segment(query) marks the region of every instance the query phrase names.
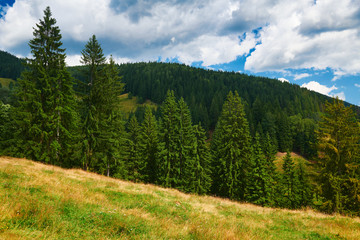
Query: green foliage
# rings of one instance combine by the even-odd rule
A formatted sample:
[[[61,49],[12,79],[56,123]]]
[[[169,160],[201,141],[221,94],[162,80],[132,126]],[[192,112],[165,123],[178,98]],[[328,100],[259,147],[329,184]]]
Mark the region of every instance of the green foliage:
[[[5,78],[9,78],[15,80],[20,77],[21,73],[24,69],[23,62],[24,61],[14,56],[7,52],[1,51],[0,49],[0,77]]]
[[[328,103],[326,105],[325,112],[319,124],[318,139],[319,163],[321,170],[320,176],[321,194],[324,199],[323,209],[329,212],[351,212],[359,215],[359,206],[360,202],[359,185],[360,174],[359,161],[359,154],[360,148],[359,143],[360,139],[359,130],[359,124],[355,117],[354,113],[350,107],[345,107],[343,102],[335,98],[332,104]]]
[[[27,59],[26,70],[19,81],[19,86],[16,93],[17,98],[16,109],[16,123],[18,128],[17,135],[17,146],[27,156],[33,159],[54,164],[63,164],[63,158],[69,157],[72,151],[73,131],[76,127],[76,118],[73,85],[72,79],[65,67],[65,50],[61,48],[62,44],[60,31],[59,27],[55,26],[57,20],[53,19],[49,6],[44,12],[44,17],[34,29],[34,37],[29,43],[34,59]]]
[[[144,166],[143,167],[142,177],[145,182],[155,183],[156,181],[157,173],[158,169],[158,165],[157,161],[159,148],[159,132],[157,122],[155,117],[152,112],[152,110],[148,105],[145,110],[144,119],[141,125],[139,140],[140,148],[140,156],[143,161]]]
[[[260,134],[256,133],[252,149],[253,149],[251,158],[249,162],[249,168],[247,176],[248,181],[246,188],[246,199],[250,202],[260,205],[269,205],[272,199],[272,187],[273,181],[271,173],[272,168],[268,165],[268,161],[265,156],[261,148],[260,139]]]
[[[298,199],[297,200],[298,195],[297,190],[299,184],[297,179],[295,165],[293,160],[289,152],[288,151],[286,155],[284,158],[283,169],[282,180],[283,188],[283,192],[284,196],[282,206],[288,208],[296,208]]]
[[[211,145],[213,156],[213,181],[212,192],[233,199],[244,200],[246,184],[246,175],[251,155],[251,141],[248,123],[245,116],[244,107],[237,92],[233,93],[230,91],[223,106],[221,115],[216,127]]]
[[[159,165],[158,180],[160,184],[166,187],[174,187],[178,186],[178,181],[177,176],[179,176],[180,168],[178,159],[179,155],[178,147],[179,137],[178,130],[179,132],[179,117],[178,108],[175,97],[173,91],[168,91],[167,96],[164,102],[161,107],[160,138]]]
[[[141,154],[140,145],[140,128],[137,120],[135,116],[133,115],[130,120],[129,124],[128,125],[128,137],[126,147],[127,149],[126,166],[128,170],[128,179],[137,182],[141,181],[146,176],[142,176],[142,172],[143,173],[146,166],[146,164],[142,158]]]

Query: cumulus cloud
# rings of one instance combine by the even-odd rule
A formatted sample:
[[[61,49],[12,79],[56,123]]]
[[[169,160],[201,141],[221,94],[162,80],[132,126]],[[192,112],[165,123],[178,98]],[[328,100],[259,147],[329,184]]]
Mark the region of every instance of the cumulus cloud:
[[[360,84],[355,83],[354,86],[360,88]]]
[[[338,89],[334,84],[332,87],[328,87],[319,83],[315,81],[311,81],[307,83],[305,83],[300,87],[306,88],[310,90],[315,91],[328,96],[333,97],[339,97],[339,99],[345,100],[345,93],[343,92],[333,93],[333,91]]]
[[[308,73],[301,73],[303,74],[298,74],[294,75],[294,80],[298,80],[301,79],[312,76]]]
[[[360,0],[347,0],[339,1],[333,0],[321,1],[305,0],[299,1],[277,0],[213,0],[209,1],[197,0],[169,0],[165,1],[155,0],[76,0],[16,0],[14,5],[6,9],[6,15],[0,19],[0,48],[4,50],[16,50],[15,54],[28,55],[18,49],[32,37],[32,28],[43,14],[42,12],[49,4],[61,29],[64,41],[73,43],[67,47],[72,53],[79,52],[91,35],[96,34],[103,46],[104,50],[119,58],[148,61],[149,60],[177,58],[185,63],[202,62],[204,67],[233,61],[239,56],[247,56],[244,69],[252,72],[279,71],[304,68],[325,69],[329,68],[335,71],[334,81],[344,75],[360,73],[360,63],[356,49],[360,49]],[[295,76],[296,80],[307,77],[305,73]]]
[[[279,81],[284,82],[288,82],[289,84],[289,80],[288,80],[284,78],[278,78]]]

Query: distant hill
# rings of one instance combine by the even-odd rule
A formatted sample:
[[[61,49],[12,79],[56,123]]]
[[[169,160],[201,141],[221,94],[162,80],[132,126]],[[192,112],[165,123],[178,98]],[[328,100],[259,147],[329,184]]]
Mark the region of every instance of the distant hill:
[[[138,184],[114,179],[76,169],[64,169],[27,160],[5,157],[0,157],[0,239],[360,239],[359,225],[360,219],[333,215],[325,215],[309,209],[303,210],[290,210],[266,208],[208,196],[201,196],[184,194],[176,190],[163,188],[152,185]]]
[[[0,50],[0,78],[9,78],[15,80],[19,77],[24,68],[22,64],[22,60],[11,54]]]

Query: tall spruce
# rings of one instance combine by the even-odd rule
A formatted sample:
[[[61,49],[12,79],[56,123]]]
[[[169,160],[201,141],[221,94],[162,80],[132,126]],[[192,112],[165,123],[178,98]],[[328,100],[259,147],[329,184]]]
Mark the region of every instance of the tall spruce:
[[[128,179],[133,181],[138,182],[142,181],[142,174],[144,167],[146,167],[143,161],[143,159],[141,159],[140,144],[140,128],[137,119],[133,114],[129,121],[128,128],[128,136],[127,147],[128,155],[126,159],[126,163],[128,171]]]
[[[99,86],[100,84],[103,73],[103,68],[106,61],[101,47],[97,40],[94,34],[89,40],[81,52],[82,56],[81,61],[86,67],[86,73],[87,77],[84,85],[85,89],[85,95],[83,98],[82,124],[83,134],[83,166],[84,170],[88,170],[90,166],[91,166],[97,143],[97,135],[99,132],[99,124],[98,113],[99,103],[97,97],[101,94],[96,86]]]
[[[350,107],[345,107],[342,101],[337,98],[331,103],[326,103],[325,112],[319,124],[318,139],[319,163],[321,169],[320,178],[321,189],[324,203],[322,207],[324,211],[333,212],[349,212],[360,215],[360,170],[359,166],[360,162],[359,154],[360,148],[359,142],[360,138],[359,130],[359,126],[354,113]]]
[[[244,200],[246,184],[246,178],[249,161],[251,154],[251,139],[249,131],[249,126],[245,114],[244,107],[237,92],[233,93],[230,91],[222,108],[222,112],[216,126],[211,147],[213,155],[213,182],[212,189],[213,193],[221,196],[228,197],[232,199]]]
[[[158,169],[158,165],[157,161],[159,144],[159,132],[156,119],[152,112],[152,110],[150,107],[146,107],[143,121],[141,125],[141,129],[139,138],[140,150],[141,159],[143,159],[144,168],[142,172],[143,179],[145,182],[156,183],[156,176]]]
[[[106,168],[106,175],[110,177],[110,169],[115,168],[114,163],[121,160],[120,151],[123,145],[124,134],[124,130],[119,107],[119,96],[123,90],[124,85],[120,80],[118,68],[111,56],[109,62],[104,68],[103,74],[99,74],[98,78],[94,83],[91,96],[97,100],[93,102],[96,112],[92,111],[98,121],[98,132],[95,132],[97,137],[98,137],[95,149],[99,156],[102,160],[97,162],[100,168]]]
[[[74,98],[72,78],[66,68],[65,61],[65,49],[61,48],[62,44],[60,30],[56,23],[56,19],[52,17],[51,9],[48,6],[44,11],[44,16],[36,26],[33,33],[34,38],[29,43],[33,57],[32,59],[27,59],[26,69],[19,80],[19,84],[16,95],[17,96],[16,113],[17,111],[16,123],[18,127],[17,137],[20,151],[24,152],[26,156],[32,159],[54,164],[63,164],[64,158],[69,157],[72,150],[73,142],[73,134],[76,122],[76,114],[74,110],[75,103]]]
[[[160,131],[161,135],[160,139],[158,180],[159,184],[165,187],[178,187],[178,179],[180,170],[178,142],[179,142],[179,113],[178,106],[175,99],[174,92],[169,90],[167,93],[166,98],[161,107],[161,114]]]
[[[178,188],[185,191],[189,192],[191,187],[190,188],[190,184],[191,176],[194,170],[194,165],[195,157],[192,153],[193,145],[196,140],[194,135],[190,111],[188,107],[183,98],[179,98],[181,99],[178,101],[179,127],[177,147],[178,151],[178,161],[179,167],[176,178],[178,179]]]
[[[211,157],[210,150],[206,142],[206,136],[204,130],[200,124],[193,126],[194,137],[195,136],[192,146],[192,150],[191,152],[193,160],[188,166],[189,170],[189,191],[199,194],[205,194],[209,192],[211,185]]]
[[[247,177],[249,181],[247,183],[247,193],[246,199],[251,202],[260,205],[266,205],[270,203],[272,195],[271,187],[272,181],[267,163],[267,160],[261,148],[260,137],[259,133],[256,133],[254,141],[253,148],[252,156],[249,163],[249,169]]]
[[[282,207],[291,208],[293,209],[297,207],[298,197],[297,190],[298,192],[298,184],[295,166],[293,159],[288,151],[286,155],[283,159],[283,172],[282,179],[284,198],[283,197]]]

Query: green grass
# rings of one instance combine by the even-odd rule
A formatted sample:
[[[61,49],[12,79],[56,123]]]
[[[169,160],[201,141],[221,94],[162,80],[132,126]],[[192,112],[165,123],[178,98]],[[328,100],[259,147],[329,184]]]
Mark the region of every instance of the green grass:
[[[15,81],[11,79],[7,78],[0,78],[0,82],[2,87],[4,87],[9,88],[9,84],[12,82],[15,83]]]
[[[6,157],[0,157],[0,239],[360,239],[360,218],[350,218],[337,215],[325,215],[309,209],[294,211],[281,209],[263,208],[258,206],[207,196],[201,196],[185,194],[173,189],[167,189],[147,184],[137,184],[114,179],[76,169],[67,170],[26,160]]]
[[[121,111],[128,115],[128,114],[132,113],[136,111],[137,107],[142,106],[149,106],[154,109],[156,109],[158,105],[148,100],[144,103],[142,104],[137,103],[137,97],[134,96],[131,98],[128,97],[128,94],[124,94],[120,96],[120,107]]]

